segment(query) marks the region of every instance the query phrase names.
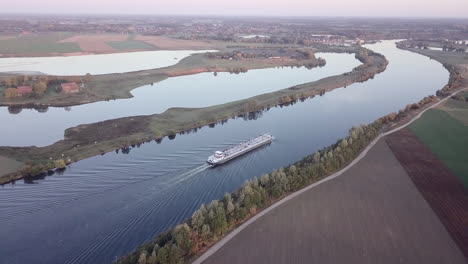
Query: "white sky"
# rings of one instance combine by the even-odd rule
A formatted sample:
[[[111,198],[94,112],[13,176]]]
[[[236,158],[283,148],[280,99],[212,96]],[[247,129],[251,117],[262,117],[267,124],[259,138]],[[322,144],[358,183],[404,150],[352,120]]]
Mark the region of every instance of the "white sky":
[[[410,16],[421,17],[457,17],[468,18],[468,0],[4,0],[1,6],[0,13],[78,13],[101,14],[178,14],[185,15],[189,14],[200,15],[257,15],[272,16],[277,15],[290,16],[391,16],[406,17]]]

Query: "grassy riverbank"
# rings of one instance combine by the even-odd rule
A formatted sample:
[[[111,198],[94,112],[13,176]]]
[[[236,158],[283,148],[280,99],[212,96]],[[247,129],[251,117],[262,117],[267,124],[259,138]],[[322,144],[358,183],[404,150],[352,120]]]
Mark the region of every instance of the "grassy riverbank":
[[[399,112],[382,118],[358,132],[356,129],[351,130],[350,136],[325,149],[306,157],[302,160],[285,168],[246,182],[242,188],[225,196],[224,199],[212,201],[207,207],[202,205],[200,209],[194,213],[192,217],[176,227],[161,234],[152,241],[138,248],[127,256],[120,259],[116,263],[169,263],[173,261],[190,262],[217,242],[225,235],[263,209],[276,202],[278,197],[287,194],[292,190],[297,190],[329,175],[338,169],[344,167],[360,153],[372,139],[376,137],[380,131],[406,123],[419,113],[424,108],[437,102],[441,98],[445,97],[447,92],[465,88],[464,84],[466,80],[463,74],[456,70],[458,66],[453,65],[447,69],[452,70],[449,84],[438,93],[440,97],[427,97],[417,104],[413,104]],[[428,129],[423,129],[423,133],[427,133]]]
[[[254,47],[240,45],[233,47],[227,48],[228,43],[217,43],[213,49],[219,50],[227,53],[231,52],[240,51],[247,54],[268,54],[277,55],[282,54],[281,58],[258,57],[236,58],[232,59],[210,58],[204,54],[195,54],[183,59],[178,63],[172,66],[156,69],[133,72],[97,75],[91,77],[89,81],[85,81],[84,86],[79,93],[73,94],[64,94],[51,91],[40,97],[28,97],[6,98],[2,87],[0,85],[0,106],[42,107],[47,106],[69,106],[107,100],[111,100],[132,97],[130,91],[141,86],[154,84],[171,77],[194,74],[205,72],[230,72],[237,73],[253,69],[260,69],[283,66],[287,67],[292,66],[317,66],[319,62],[316,57],[306,58],[302,58],[296,55],[302,51],[307,51],[312,49],[269,45],[264,44]],[[347,47],[341,48],[321,47],[314,50],[317,52],[337,52],[356,53],[364,50],[359,47]],[[0,82],[12,76],[7,74],[0,75]],[[74,76],[75,79],[88,79],[83,76]],[[61,76],[55,76],[61,79]]]
[[[245,182],[241,188],[234,192],[228,193],[220,200],[214,200],[206,206],[202,205],[199,210],[195,211],[190,219],[160,235],[150,242],[140,247],[129,255],[118,260],[117,263],[121,264],[138,263],[142,264],[173,263],[187,263],[201,254],[235,228],[249,219],[263,209],[268,207],[288,195],[324,178],[349,164],[380,132],[383,120],[378,120],[372,124],[351,129],[348,137],[338,141],[333,145],[316,152],[285,168],[280,169]]]
[[[0,176],[0,183],[5,183],[22,177],[29,174],[35,174],[55,168],[53,161],[64,159],[66,163],[72,163],[92,156],[106,153],[118,149],[125,148],[155,139],[159,140],[167,135],[170,139],[178,133],[215,123],[248,113],[270,108],[282,104],[289,104],[296,101],[319,95],[337,88],[344,87],[353,83],[365,81],[386,69],[387,62],[384,57],[371,51],[364,50],[355,56],[364,63],[357,67],[351,72],[336,76],[332,76],[313,82],[299,85],[274,92],[256,96],[246,99],[215,106],[194,109],[184,108],[171,108],[161,114],[146,116],[129,117],[105,121],[93,124],[82,125],[65,130],[65,139],[45,147],[0,147],[0,155],[26,164],[22,169],[14,173]]]

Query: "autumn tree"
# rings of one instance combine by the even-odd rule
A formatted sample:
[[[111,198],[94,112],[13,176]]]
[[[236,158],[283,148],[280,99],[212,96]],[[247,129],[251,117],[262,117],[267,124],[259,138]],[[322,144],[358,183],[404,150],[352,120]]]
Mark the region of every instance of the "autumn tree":
[[[54,162],[55,168],[62,169],[66,167],[66,164],[64,160],[62,159],[58,159],[60,160],[55,160]]]
[[[5,89],[5,90],[4,94],[6,98],[13,98],[18,96],[18,92],[16,88],[9,88]]]
[[[92,79],[92,75],[89,73],[88,72],[85,76],[85,80],[86,82],[90,82]]]
[[[205,220],[205,217],[203,212],[202,209],[199,209],[193,213],[191,220],[191,225],[194,230],[195,231],[200,233]]]
[[[201,237],[204,242],[206,242],[210,241],[210,240],[212,236],[211,229],[209,225],[208,224],[204,224],[202,227],[201,232]]]
[[[261,209],[271,204],[272,198],[277,198],[295,191],[334,172],[350,163],[380,132],[385,117],[369,125],[363,125],[350,129],[348,137],[339,140],[334,144],[324,148],[285,168],[281,168],[270,173],[262,175],[260,180],[255,177],[251,180],[246,181],[240,189],[232,193],[226,193],[221,201],[214,200],[206,207],[202,204],[189,220],[156,238],[152,252],[149,244],[118,263],[156,263],[167,264],[188,262],[198,251],[198,246],[208,245],[227,233],[233,227],[233,223],[242,222]],[[29,166],[28,171],[35,171],[37,167]],[[47,164],[41,168],[48,168]]]
[[[47,89],[47,86],[45,82],[40,81],[40,82],[37,83],[33,85],[33,90],[35,94],[39,96],[43,96],[45,93]]]
[[[6,79],[4,82],[5,87],[7,88],[12,87],[12,83],[10,79]]]
[[[190,253],[191,249],[193,245],[193,242],[191,238],[191,230],[189,226],[185,223],[176,227],[173,233],[173,235],[175,242],[184,253]]]
[[[140,255],[138,262],[138,264],[146,264],[147,262],[147,252],[145,251],[143,251]]]
[[[234,206],[232,198],[230,193],[226,193],[224,197],[224,202],[226,210],[226,211],[228,215],[232,213],[234,209]]]
[[[168,261],[169,264],[181,264],[183,263],[183,259],[182,258],[183,254],[182,251],[178,245],[174,244],[172,244],[169,250],[169,254]]]
[[[159,263],[164,264],[168,264],[169,262],[169,246],[167,243],[165,246],[158,249],[157,255]]]

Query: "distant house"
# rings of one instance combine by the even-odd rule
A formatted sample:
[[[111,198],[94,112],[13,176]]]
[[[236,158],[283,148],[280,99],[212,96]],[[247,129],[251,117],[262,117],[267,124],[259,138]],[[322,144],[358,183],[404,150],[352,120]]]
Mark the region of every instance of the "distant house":
[[[18,86],[17,89],[17,96],[23,96],[28,95],[33,93],[33,90],[31,86]]]
[[[64,93],[76,93],[80,91],[80,87],[74,82],[70,83],[62,83],[61,85],[63,94]]]

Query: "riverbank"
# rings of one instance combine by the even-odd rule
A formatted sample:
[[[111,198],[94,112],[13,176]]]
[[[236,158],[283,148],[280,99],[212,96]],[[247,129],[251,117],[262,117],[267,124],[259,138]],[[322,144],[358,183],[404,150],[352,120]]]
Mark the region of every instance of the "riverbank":
[[[301,190],[290,195],[269,207],[253,217],[231,232],[231,233],[211,247],[198,258],[193,261],[195,264],[219,262],[226,258],[233,257],[232,254],[236,255],[236,251],[240,250],[244,252],[244,255],[239,255],[234,262],[239,263],[248,263],[244,256],[249,256],[249,262],[260,255],[255,256],[247,252],[243,246],[251,240],[251,236],[255,236],[257,233],[256,239],[261,241],[265,233],[278,239],[273,233],[278,233],[276,228],[270,232],[266,231],[271,225],[271,218],[281,218],[276,220],[275,221],[275,226],[278,227],[278,221],[283,221],[280,219],[287,218],[288,213],[282,213],[281,217],[279,210],[288,210],[287,207],[294,207],[290,200],[295,199],[299,203],[303,203],[305,198],[305,192],[313,188],[320,188],[319,185],[323,188],[333,188],[329,185],[325,187],[321,186],[325,183],[344,174],[351,174],[347,176],[352,178],[353,171],[353,167],[359,163],[361,167],[370,165],[365,163],[365,159],[373,159],[374,157],[365,156],[370,151],[374,151],[379,141],[383,141],[384,137],[390,139],[401,132],[399,131],[407,131],[406,127],[410,126],[415,121],[419,120],[423,114],[430,110],[440,106],[458,94],[464,93],[468,88],[468,76],[466,75],[466,71],[460,71],[460,68],[464,68],[464,65],[456,65],[450,64],[445,67],[450,70],[451,76],[449,83],[442,89],[438,93],[440,97],[435,100],[425,101],[421,99],[421,102],[426,102],[417,108],[410,108],[407,110],[403,110],[396,114],[397,118],[389,119],[386,117],[383,118],[388,124],[382,127],[383,132],[372,141],[359,156],[354,159],[353,162],[343,169],[336,173]],[[456,215],[452,212],[460,212],[460,210],[457,211],[456,206],[460,206],[467,199],[463,195],[457,194],[450,196],[445,195],[447,190],[455,190],[460,191],[460,184],[456,182],[456,188],[446,183],[452,181],[453,181],[454,175],[450,176],[449,179],[441,179],[440,176],[442,174],[440,169],[442,166],[442,171],[446,174],[450,174],[449,170],[434,156],[430,150],[426,150],[426,153],[418,153],[418,155],[422,156],[426,155],[426,158],[418,158],[419,165],[423,164],[423,166],[419,167],[413,162],[409,162],[412,167],[413,168],[408,170],[408,164],[402,163],[403,166],[399,163],[392,166],[386,165],[382,167],[382,163],[388,162],[388,159],[392,159],[396,162],[395,154],[400,161],[399,153],[390,154],[386,154],[390,156],[380,160],[377,159],[372,162],[372,170],[365,169],[369,171],[363,176],[375,175],[376,171],[381,170],[380,174],[388,173],[389,170],[394,170],[395,165],[398,166],[399,173],[405,177],[404,181],[408,182],[409,177],[415,182],[414,175],[418,172],[426,170],[430,172],[434,172],[434,168],[426,166],[429,159],[427,156],[428,153],[434,161],[430,163],[439,169],[438,174],[434,175],[432,181],[437,182],[434,186],[439,186],[436,188],[431,188],[427,187],[427,179],[420,179],[414,183],[422,193],[424,197],[431,205],[434,209],[434,204],[436,204],[434,211],[425,209],[431,219],[432,223],[427,223],[431,230],[438,229],[443,236],[445,241],[444,245],[450,244],[450,247],[441,247],[439,239],[435,237],[429,237],[425,238],[421,241],[413,241],[413,249],[417,248],[426,255],[427,261],[425,262],[432,260],[434,256],[431,256],[432,252],[427,252],[426,248],[433,248],[434,252],[437,252],[437,256],[440,257],[442,253],[447,260],[456,257],[452,262],[457,263],[463,263],[464,259],[463,254],[464,252],[466,257],[466,241],[463,240],[463,234],[460,234],[460,226],[463,226],[463,218],[456,218],[460,215]],[[371,220],[376,217],[375,213],[373,216],[365,217],[357,222],[349,229],[356,230],[363,221],[372,222],[365,226],[367,229],[372,228],[375,224],[379,225],[386,220]],[[427,221],[427,218],[421,219],[420,214],[416,214],[411,217],[406,219],[407,223],[405,226],[409,224],[414,225],[419,228],[424,221]],[[301,262],[308,263],[311,259],[320,258],[316,260],[320,262],[328,263],[327,258],[322,259],[323,255],[319,254],[314,254],[310,256],[302,258]],[[258,248],[262,251],[269,252],[266,257],[271,259],[270,263],[276,260],[274,257],[275,251],[270,248],[276,246],[270,244],[267,249],[261,246]],[[391,214],[393,218],[395,215],[408,216],[407,212],[412,210],[402,210],[402,206],[407,206],[406,202],[405,204],[397,207],[396,212]],[[382,249],[373,249],[377,251],[369,252],[367,258],[383,259],[379,255]],[[320,222],[320,219],[311,220],[300,220],[300,230],[307,229],[302,223],[313,221],[315,223]],[[349,215],[352,215],[351,219],[363,217],[354,211],[344,216],[350,218]],[[336,260],[337,252],[343,248],[338,246],[337,250],[332,250],[331,256]],[[302,250],[301,252],[292,253],[295,257],[310,253],[311,252]],[[384,247],[386,246],[378,243],[376,244],[362,246],[367,249],[370,247]],[[406,252],[406,258],[414,258],[414,251]],[[350,255],[349,257],[354,258],[359,257],[354,261],[357,262],[362,261],[362,256]],[[274,210],[275,210],[274,216],[269,214],[269,219],[265,219],[264,215]],[[403,140],[400,147],[408,147],[408,140]],[[220,250],[225,246],[231,246],[234,248],[230,248],[229,253],[225,250]],[[309,211],[301,213],[306,217],[310,218],[311,212]],[[445,227],[440,226],[439,219],[435,219],[435,216],[440,217]],[[328,202],[339,197],[328,197],[324,199]],[[418,198],[422,204],[426,203],[419,194],[417,194]],[[286,234],[292,233],[298,236],[302,236],[293,231],[286,231]],[[413,186],[411,190],[413,197],[417,191]],[[399,203],[398,199],[391,198],[392,203]],[[310,199],[305,203],[309,204],[318,199]],[[408,232],[415,231],[412,229],[401,233],[406,236]],[[379,227],[374,233],[374,235],[379,234],[381,229]],[[294,229],[294,227],[283,225],[285,229]],[[315,209],[312,211],[323,210],[323,205],[318,204],[321,209]],[[445,228],[449,229],[451,237],[448,237]],[[439,199],[453,199],[448,203]],[[447,185],[445,189],[440,187],[442,182]],[[380,193],[385,193],[391,185],[387,185],[385,190]],[[405,154],[414,157],[413,152],[408,152]],[[234,241],[233,238],[241,233],[243,234]],[[420,247],[421,243],[428,243],[426,247]],[[388,206],[390,202],[386,201],[382,203],[386,206]],[[358,169],[360,177],[363,173],[363,170]],[[291,256],[282,255],[283,260]],[[343,216],[331,217],[333,218],[342,219]],[[321,227],[313,230],[320,230],[328,227]],[[328,221],[322,225],[330,226]],[[373,211],[380,209],[379,204]],[[331,225],[333,230],[338,225]],[[364,185],[360,185],[360,189],[365,188]],[[261,227],[261,232],[257,232],[257,229]],[[313,195],[312,193],[308,192],[307,196]],[[339,198],[343,199],[343,194],[341,194]],[[355,250],[362,250],[358,246]],[[320,247],[320,242],[315,243]],[[428,193],[426,188],[429,188],[430,192]],[[329,191],[324,195],[329,195],[330,191]],[[391,259],[387,255],[386,260]],[[290,224],[291,219],[286,221]],[[375,191],[375,187],[373,184],[373,191]],[[346,188],[352,188],[352,186],[347,186]],[[342,201],[349,201],[347,198]],[[386,147],[388,152],[392,152]],[[303,205],[300,210],[304,210]],[[408,239],[403,242],[408,243]],[[266,260],[262,256],[261,260]],[[400,186],[399,191],[403,190]],[[437,191],[441,194],[436,195]],[[456,245],[457,243],[460,248],[459,249]],[[351,169],[350,173],[346,172]],[[354,180],[359,181],[361,179],[356,179]],[[378,163],[378,167],[374,165]],[[395,177],[398,173],[394,173]],[[355,185],[355,181],[351,182]],[[374,196],[371,200],[375,200]],[[344,202],[340,202],[341,206]],[[242,232],[245,228],[246,232]],[[243,239],[242,243],[239,239]],[[423,143],[419,142],[420,146]],[[360,213],[365,215],[365,212]],[[327,247],[327,252],[330,247]],[[429,175],[431,173],[425,173]],[[403,199],[406,201],[409,199]],[[366,234],[364,231],[364,237]],[[128,263],[132,263],[130,260]],[[351,198],[355,199],[356,197]]]
[[[384,117],[367,126],[352,129],[349,137],[338,141],[333,145],[325,148],[287,167],[247,182],[242,188],[230,194],[222,200],[216,200],[210,203],[207,207],[203,206],[188,220],[176,227],[160,235],[153,241],[140,247],[129,255],[117,261],[117,263],[136,263],[142,259],[149,260],[155,256],[176,250],[184,262],[202,263],[243,230],[268,213],[309,190],[345,174],[363,159],[386,136],[404,128],[419,118],[424,112],[441,104],[451,97],[445,97],[421,111],[414,109],[407,113],[411,118],[408,122],[389,131],[383,132],[385,123],[391,122]],[[226,214],[222,220],[228,222],[220,230],[210,229],[210,235],[206,236],[198,221],[205,221],[217,228],[213,219],[218,219],[218,214]],[[433,218],[427,225],[438,223],[433,212],[426,208],[426,213]],[[186,237],[182,242],[178,237],[182,229],[183,231],[193,235]],[[457,252],[457,261],[462,259],[453,243],[447,250],[453,252]],[[417,215],[413,215],[406,220],[416,224]],[[414,186],[407,194],[414,197],[416,190]],[[230,201],[234,204],[233,211],[229,213],[228,205]],[[215,218],[211,218],[205,214],[210,211],[214,211]],[[398,172],[402,172],[402,177],[407,177],[400,164]],[[190,243],[191,247],[183,248],[181,243]],[[437,239],[431,238],[431,244],[438,244]],[[443,228],[438,224],[437,228],[443,233]],[[451,95],[455,95],[464,89],[460,89]],[[451,254],[445,254],[449,260]],[[447,241],[453,242],[446,236]],[[424,204],[420,196],[417,197]],[[419,245],[416,240],[414,245]],[[379,168],[385,170],[384,166]],[[403,181],[408,182],[409,178]],[[217,208],[222,206],[222,210]],[[407,215],[405,211],[402,215]]]
[[[46,147],[0,147],[0,154],[27,164],[21,171],[0,177],[2,184],[17,179],[19,179],[28,174],[36,174],[53,168],[53,161],[63,159],[68,163],[75,162],[82,159],[138,144],[156,139],[161,140],[164,136],[175,137],[176,134],[203,126],[212,124],[247,113],[261,110],[280,105],[288,104],[330,91],[337,88],[344,87],[353,83],[365,81],[384,70],[388,62],[382,55],[367,51],[357,56],[363,63],[351,72],[336,76],[332,76],[310,83],[299,85],[271,93],[260,95],[226,104],[194,109],[180,108],[172,108],[159,115],[131,117],[105,121],[93,124],[83,125],[68,129],[65,133],[65,139]]]
[[[152,85],[171,77],[194,74],[205,72],[224,72],[239,73],[254,69],[262,69],[276,67],[314,67],[323,65],[323,61],[313,56],[309,58],[300,56],[302,52],[312,50],[311,48],[303,48],[263,45],[256,47],[238,46],[227,49],[225,43],[220,43],[215,49],[229,54],[239,50],[249,56],[243,57],[212,58],[204,54],[194,54],[181,60],[177,64],[167,67],[132,72],[94,75],[90,78],[82,76],[67,76],[69,78],[86,80],[80,89],[80,93],[68,94],[58,93],[49,89],[42,98],[28,97],[6,98],[0,86],[0,106],[22,107],[26,108],[61,107],[71,106],[95,102],[128,98],[132,97],[131,90],[146,85]],[[339,48],[325,47],[316,48],[314,52],[359,53],[365,49],[356,46]],[[6,74],[0,76],[0,81],[8,79],[11,75]],[[264,54],[282,55],[278,57],[269,57]],[[63,76],[52,76],[61,79],[68,79]],[[28,77],[35,78],[34,74]]]
[[[366,155],[366,154],[382,137],[399,130],[405,127],[420,117],[426,111],[441,104],[447,100],[452,96],[467,88],[463,83],[464,78],[458,78],[460,72],[456,72],[451,72],[451,77],[448,85],[443,88],[441,92],[438,92],[439,96],[429,100],[423,100],[416,104],[411,104],[411,107],[404,109],[398,113],[393,118],[383,117],[382,121],[386,123],[382,128],[382,130],[387,132],[381,134],[365,148],[365,150],[344,169],[339,172],[328,177],[323,180],[287,197],[285,200],[298,195],[298,194],[323,182],[328,181],[340,175],[349,168],[350,168]],[[139,258],[150,257],[154,251],[159,252],[160,247],[154,247],[155,243],[166,241],[163,237],[169,238],[171,231],[161,236],[152,243],[143,246],[133,253],[129,257],[121,259],[121,263],[135,263]],[[264,211],[262,211],[258,214],[253,213],[253,218],[245,222],[240,229],[236,229],[220,242],[213,247],[210,251],[211,253],[222,247],[224,243],[234,236],[245,226],[267,213],[271,209],[276,207],[283,203],[282,201],[275,204]],[[197,260],[196,263],[200,263],[207,258],[202,258]],[[334,151],[329,157],[335,157]],[[338,145],[338,141],[337,144],[331,147],[333,149]],[[172,239],[172,243],[176,243],[178,242]],[[209,243],[208,247],[210,247],[214,243]],[[296,169],[299,164],[294,164]],[[454,69],[457,67],[447,68],[450,69]]]
[[[395,133],[403,130],[421,117],[425,112],[429,110],[437,107],[442,104],[448,100],[453,96],[466,90],[468,87],[462,87],[448,96],[434,103],[427,107],[423,110],[411,110],[408,114],[411,118],[404,123],[397,121],[397,126],[386,126],[389,127],[393,127],[392,129],[387,131],[380,134],[373,139],[367,146],[352,162],[342,169],[337,172],[325,177],[321,180],[314,183],[302,189],[287,196],[263,210],[259,213],[246,220],[243,224],[234,229],[225,237],[214,244],[210,244],[206,251],[202,251],[202,253],[196,259],[195,257],[192,263],[196,264],[207,263],[214,263],[208,259],[212,256],[235,237],[243,231],[243,230],[248,228],[255,223],[256,226],[259,226],[258,220],[262,219],[262,222],[268,221],[263,216],[276,209],[281,207],[283,211],[285,206],[291,207],[292,205],[289,201],[301,198],[296,198],[299,196],[303,197],[308,190],[314,189],[320,186],[329,181],[347,174],[351,175],[356,174],[353,169],[356,165],[365,166],[369,167],[369,162],[363,161],[362,163],[361,160],[369,158],[368,152],[372,152],[376,145],[378,146],[378,142],[382,142],[384,138]],[[428,225],[433,225],[432,230],[435,224],[444,237],[447,243],[450,243],[450,247],[444,249],[445,258],[450,259],[453,255],[454,252],[457,257],[456,259],[462,263],[463,258],[462,254],[456,246],[453,240],[447,236],[446,232],[442,231],[440,227],[440,222],[434,219],[435,215],[433,211],[429,212],[427,207],[426,211],[434,220]],[[372,162],[372,164],[379,164],[376,169],[376,165],[372,166],[372,173],[367,173],[370,175],[375,175],[375,170],[381,170],[383,174],[388,173],[389,168],[385,168],[386,165],[382,166],[381,162],[388,162],[387,158],[379,162],[377,159]],[[417,214],[413,216],[413,219],[410,218],[406,220],[415,224],[416,222],[419,227],[421,222],[417,220],[421,216]],[[119,263],[132,263],[132,254],[126,258],[123,258]],[[405,172],[400,164],[398,164],[398,172],[407,177],[409,172]],[[439,243],[438,240],[431,237],[431,244],[435,245]],[[219,260],[220,259],[224,258],[224,256],[220,254],[216,254],[215,259]],[[394,154],[388,154],[392,157],[387,157],[396,161]],[[243,238],[246,242],[252,239],[245,239],[245,235],[249,235],[244,232]],[[407,216],[407,211],[401,212],[401,211],[397,214],[403,213],[402,216],[404,215]],[[145,249],[145,245],[139,249],[141,253]],[[372,252],[377,254],[375,257],[377,259],[381,259],[377,252]],[[416,242],[415,240],[414,245],[420,245],[422,241]],[[365,217],[365,219],[358,221],[369,221],[369,217]],[[413,187],[411,191],[413,194],[417,190]],[[374,224],[383,222],[380,220],[376,222],[370,221]],[[241,245],[236,241],[235,243],[237,248]],[[264,226],[260,223],[262,230],[265,228],[269,228]],[[440,250],[440,247],[435,246],[433,249]],[[239,258],[240,263],[246,263],[245,260],[240,260]],[[420,196],[418,197],[424,205],[426,203],[422,201]],[[390,166],[391,171],[395,169],[394,167]],[[360,175],[363,173],[361,168],[359,174]],[[353,218],[357,216],[354,211]],[[308,263],[311,258],[306,258]],[[385,131],[385,125],[381,127]],[[357,226],[353,226],[352,229],[354,230]],[[265,234],[263,230],[260,235]],[[398,210],[402,210],[400,205]],[[346,172],[351,169],[350,173]],[[385,116],[382,120],[386,120]],[[382,143],[379,145],[386,144],[387,143]],[[387,145],[387,147],[387,153],[389,150]],[[384,204],[388,205],[388,201]],[[466,250],[466,246],[462,249]],[[424,250],[424,248],[420,248],[420,250]],[[453,253],[446,254],[448,252],[452,252]],[[360,164],[365,162],[365,165]],[[408,179],[403,180],[408,182]],[[310,216],[310,213],[305,214]],[[374,190],[375,192],[375,186],[373,186]],[[335,255],[336,251],[332,254]],[[430,260],[431,256],[427,259]],[[362,186],[358,188],[362,189]],[[459,238],[458,236],[453,238]],[[425,239],[424,242],[428,242]],[[377,245],[378,247],[383,245]],[[388,184],[386,187],[389,188]],[[350,188],[349,186],[345,188]],[[330,199],[325,199],[328,201]],[[225,253],[227,251],[222,251]],[[401,188],[397,188],[401,190]],[[315,201],[316,199],[312,199]],[[375,245],[371,245],[374,247]]]
[[[207,254],[196,260],[192,264],[233,263],[294,263],[298,264],[313,263],[329,264],[334,263],[398,263],[403,259],[409,263],[465,263],[463,256],[439,220],[436,214],[432,211],[390,149],[384,139],[380,139],[369,151],[366,156],[334,180],[321,182],[301,193],[284,198],[281,203],[261,216],[241,230],[236,229],[228,236],[233,239],[215,244],[210,253],[217,249],[213,254]]]

